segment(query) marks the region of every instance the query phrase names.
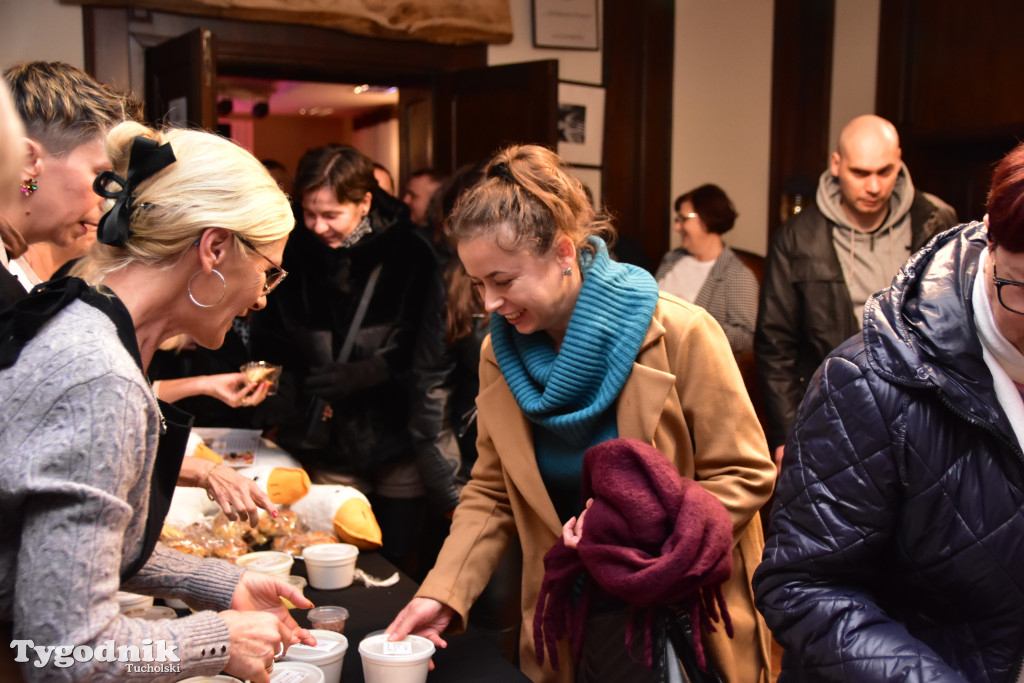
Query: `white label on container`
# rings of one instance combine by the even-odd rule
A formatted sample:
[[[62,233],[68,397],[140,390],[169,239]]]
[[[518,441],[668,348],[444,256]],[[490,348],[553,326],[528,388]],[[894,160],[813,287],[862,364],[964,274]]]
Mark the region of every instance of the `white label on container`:
[[[385,641],[382,646],[382,653],[386,655],[410,655],[413,651],[411,642],[393,641]]]
[[[309,673],[298,671],[282,671],[274,675],[272,679],[273,683],[301,683],[309,678]]]
[[[309,651],[328,652],[337,649],[341,646],[341,642],[324,638],[319,640],[315,646],[311,646],[303,644],[297,644],[292,646],[291,649],[295,649],[297,648],[303,651]]]

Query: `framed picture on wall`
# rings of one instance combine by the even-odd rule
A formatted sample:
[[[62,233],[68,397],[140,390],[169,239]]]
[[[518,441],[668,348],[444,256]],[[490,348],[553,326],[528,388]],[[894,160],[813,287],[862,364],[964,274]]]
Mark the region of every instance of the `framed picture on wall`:
[[[602,163],[602,149],[604,126],[605,91],[603,87],[569,82],[560,82],[558,87],[559,107],[559,131],[558,154],[570,164],[599,167]]]
[[[532,0],[533,18],[533,41],[535,47],[588,50],[599,50],[598,27],[598,0]]]

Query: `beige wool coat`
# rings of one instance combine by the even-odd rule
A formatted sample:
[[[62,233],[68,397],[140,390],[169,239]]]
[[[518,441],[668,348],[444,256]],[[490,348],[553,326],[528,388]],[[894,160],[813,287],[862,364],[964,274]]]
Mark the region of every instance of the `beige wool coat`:
[[[730,641],[722,629],[704,636],[705,646],[727,682],[768,682],[769,660],[769,631],[754,605],[750,579],[760,559],[764,541],[758,511],[771,495],[776,473],[763,435],[723,330],[705,310],[662,292],[645,338],[631,372],[616,403],[618,435],[652,444],[674,462],[681,475],[697,480],[723,503],[734,522],[733,576],[723,589],[736,634]],[[560,671],[537,665],[533,634],[534,611],[543,575],[543,556],[561,537],[561,524],[537,468],[530,424],[520,410],[499,369],[488,336],[481,354],[478,439],[479,457],[455,512],[451,530],[437,561],[416,595],[432,598],[455,608],[452,631],[463,630],[469,609],[487,583],[506,544],[518,533],[523,550],[521,668],[534,682],[569,683],[574,679],[567,640],[560,643]]]

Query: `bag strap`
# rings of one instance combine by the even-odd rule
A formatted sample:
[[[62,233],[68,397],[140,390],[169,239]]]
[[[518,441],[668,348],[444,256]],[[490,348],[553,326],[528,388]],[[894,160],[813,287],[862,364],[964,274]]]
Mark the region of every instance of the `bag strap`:
[[[364,318],[383,265],[379,263],[374,268],[370,274],[356,311],[349,328],[345,339],[337,357],[337,362],[342,363],[347,362],[354,346],[355,338]]]

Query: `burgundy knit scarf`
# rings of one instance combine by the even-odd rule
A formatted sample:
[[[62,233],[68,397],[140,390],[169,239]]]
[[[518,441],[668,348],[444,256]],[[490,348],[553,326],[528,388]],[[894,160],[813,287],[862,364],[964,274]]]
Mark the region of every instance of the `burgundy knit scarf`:
[[[557,640],[569,632],[574,661],[579,661],[591,582],[632,606],[631,615],[645,617],[645,664],[652,666],[651,625],[658,608],[674,603],[688,612],[693,626],[693,643],[699,666],[706,668],[699,627],[714,632],[719,610],[728,636],[733,637],[732,626],[720,588],[731,575],[733,532],[731,518],[721,502],[692,479],[683,479],[664,455],[650,445],[631,439],[611,439],[587,450],[583,463],[582,500],[595,499],[587,513],[577,549],[566,548],[561,538],[544,556],[545,573],[538,599],[534,622],[534,637],[538,663],[543,665],[545,644],[550,654],[552,667],[558,669]],[[573,586],[582,574],[585,588],[577,606],[573,607]],[[626,633],[626,647],[632,646],[632,617]]]

